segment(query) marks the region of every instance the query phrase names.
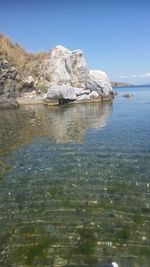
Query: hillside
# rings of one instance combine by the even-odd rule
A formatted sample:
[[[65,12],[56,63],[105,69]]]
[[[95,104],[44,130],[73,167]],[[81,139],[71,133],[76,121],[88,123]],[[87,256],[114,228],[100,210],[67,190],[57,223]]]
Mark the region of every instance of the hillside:
[[[0,55],[1,59],[3,57],[7,59],[10,65],[17,67],[18,71],[23,72],[27,74],[32,75],[36,78],[38,75],[38,67],[39,65],[42,61],[48,54],[47,52],[43,51],[42,51],[35,53],[29,53],[24,50],[18,43],[13,43],[8,37],[1,33],[0,34]]]

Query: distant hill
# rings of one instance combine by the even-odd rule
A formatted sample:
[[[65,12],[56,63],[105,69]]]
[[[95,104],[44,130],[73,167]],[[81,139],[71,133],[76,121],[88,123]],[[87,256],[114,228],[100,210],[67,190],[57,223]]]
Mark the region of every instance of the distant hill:
[[[140,87],[143,86],[150,86],[150,83],[142,83],[144,84],[139,84],[135,85]]]
[[[116,87],[127,86],[132,86],[132,84],[130,83],[116,82],[111,82],[112,87]]]

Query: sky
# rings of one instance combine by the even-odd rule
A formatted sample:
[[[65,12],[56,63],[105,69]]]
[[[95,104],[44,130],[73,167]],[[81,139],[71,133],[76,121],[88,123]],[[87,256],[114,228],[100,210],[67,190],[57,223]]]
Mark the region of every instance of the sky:
[[[150,0],[48,0],[0,0],[0,8],[1,12],[0,21],[0,32],[6,34],[13,42],[21,44],[27,51],[35,51],[44,50],[49,51],[49,49],[57,45],[62,45],[72,50],[79,48],[83,50],[87,64],[90,69],[97,69],[104,70],[111,81],[130,82],[134,84],[145,83],[150,83]]]

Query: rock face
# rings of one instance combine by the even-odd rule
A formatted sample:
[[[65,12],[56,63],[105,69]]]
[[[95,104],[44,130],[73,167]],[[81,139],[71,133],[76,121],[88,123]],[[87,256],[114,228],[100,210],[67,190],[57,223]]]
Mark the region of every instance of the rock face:
[[[106,96],[107,96],[112,93],[112,88],[110,83],[105,72],[104,71],[96,70],[90,70],[88,76],[87,80],[86,87],[92,91],[96,91],[99,95]]]
[[[51,86],[47,94],[47,98],[52,99],[59,100],[60,102],[61,103],[72,102],[76,100],[84,100],[90,99],[89,94],[90,96],[91,91],[89,90],[77,87],[66,86],[62,85],[63,86],[58,85]]]
[[[108,100],[112,98],[112,88],[105,72],[97,70],[88,70],[84,57],[83,52],[80,50],[71,51],[61,46],[56,46],[58,47],[52,49],[49,54],[49,58],[45,60],[41,66],[41,73],[44,79],[48,82],[49,86],[48,92],[47,94],[47,98],[52,99],[58,99],[60,103],[67,102],[84,102],[97,99],[97,100],[102,101],[105,97]]]
[[[4,58],[0,58],[0,109],[7,108],[16,108],[19,106],[16,100],[15,101],[16,92],[18,84],[19,75],[15,66],[9,66],[8,61]]]
[[[17,71],[16,67],[12,66],[9,66],[8,62],[5,58],[1,58],[0,61],[0,95],[2,95],[6,97],[11,96],[9,97],[13,97],[15,96],[16,84],[16,79],[18,74]]]
[[[50,85],[63,85],[75,87],[85,87],[88,71],[84,58],[83,53],[81,50],[76,50],[72,52],[62,46],[56,46],[55,48],[51,49],[49,54],[49,58],[45,60],[41,66],[41,73],[46,80],[49,81]]]
[[[21,75],[18,71],[16,67],[9,64],[8,60],[4,57],[0,57],[0,109],[17,108],[20,106],[16,100],[16,98],[19,96],[23,93],[30,92],[34,90],[36,88],[35,81],[32,76],[25,76],[23,80],[22,76],[23,78],[23,74]]]
[[[22,87],[25,88],[32,90],[30,89],[34,90],[36,87],[34,78],[31,76],[27,76],[26,78],[22,80]]]

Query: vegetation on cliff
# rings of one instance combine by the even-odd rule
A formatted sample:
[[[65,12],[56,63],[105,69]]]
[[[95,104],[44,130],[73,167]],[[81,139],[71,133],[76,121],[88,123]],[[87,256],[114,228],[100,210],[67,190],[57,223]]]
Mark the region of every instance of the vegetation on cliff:
[[[48,54],[48,53],[44,51],[40,51],[36,53],[34,53],[28,52],[17,43],[13,43],[8,37],[1,33],[0,34],[0,57],[6,57],[10,64],[18,68],[19,71],[22,71],[29,74],[34,76],[37,77],[38,73],[37,74],[38,66],[42,61]]]

